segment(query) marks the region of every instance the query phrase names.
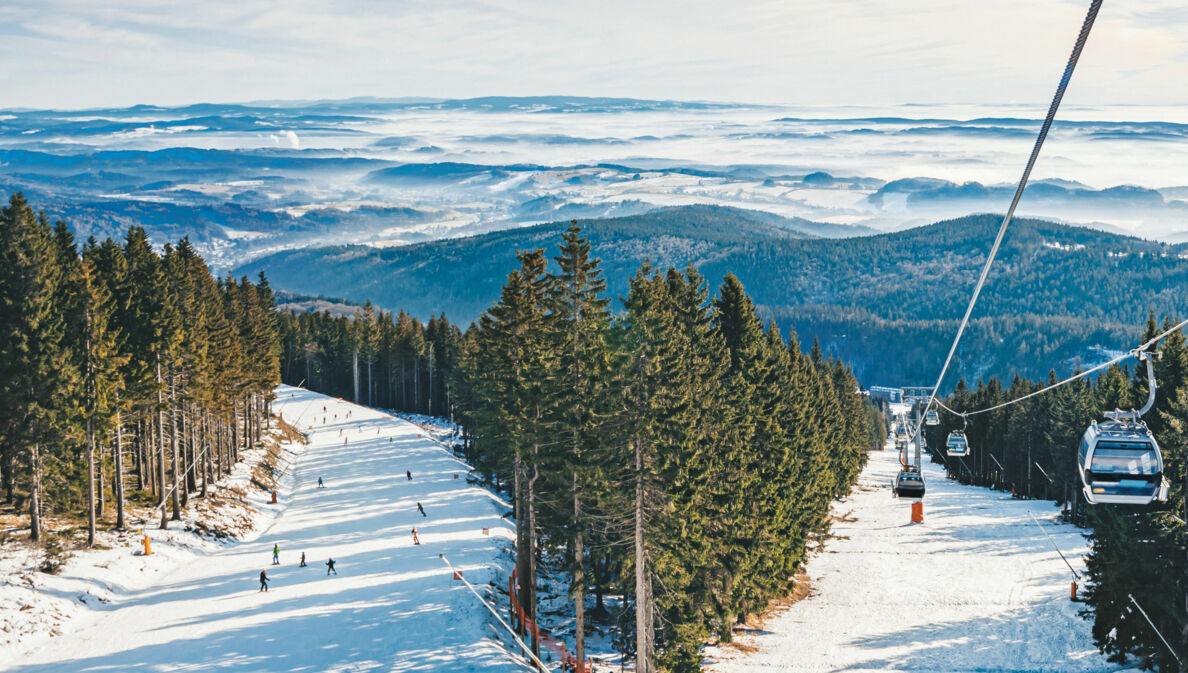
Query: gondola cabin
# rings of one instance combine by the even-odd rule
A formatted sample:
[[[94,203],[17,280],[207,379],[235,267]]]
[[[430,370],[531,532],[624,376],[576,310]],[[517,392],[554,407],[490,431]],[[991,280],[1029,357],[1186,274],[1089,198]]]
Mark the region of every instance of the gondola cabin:
[[[963,431],[952,431],[949,436],[946,443],[947,453],[948,456],[962,457],[969,455],[969,447],[967,439]]]
[[[1078,449],[1078,470],[1082,481],[1084,494],[1089,504],[1125,504],[1146,505],[1155,500],[1166,500],[1168,487],[1163,475],[1162,457],[1155,439],[1143,421],[1111,420],[1101,423],[1093,423],[1084,434]]]
[[[923,499],[925,492],[925,483],[922,475],[916,467],[910,465],[905,467],[896,475],[893,485],[894,494],[896,497],[914,499]]]
[[[940,422],[938,413],[935,411],[928,411],[925,415],[925,421],[926,425],[932,426],[939,425]]]

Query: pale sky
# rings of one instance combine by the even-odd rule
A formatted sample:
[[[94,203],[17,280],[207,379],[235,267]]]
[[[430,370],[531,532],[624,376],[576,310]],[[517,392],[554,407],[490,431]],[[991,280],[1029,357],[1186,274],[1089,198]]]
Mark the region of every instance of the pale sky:
[[[553,94],[794,104],[1021,103],[1047,105],[1088,6],[1088,0],[466,0],[198,0],[194,2],[135,0],[6,0],[0,7],[0,107],[68,108],[285,99],[421,96],[454,98]],[[1106,0],[1066,100],[1074,104],[1185,104],[1188,97],[1188,6],[1182,0]]]

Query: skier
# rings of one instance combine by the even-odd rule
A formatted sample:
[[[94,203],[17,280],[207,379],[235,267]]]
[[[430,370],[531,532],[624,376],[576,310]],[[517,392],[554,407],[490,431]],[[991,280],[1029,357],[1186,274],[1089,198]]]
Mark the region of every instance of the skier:
[[[319,476],[317,484],[317,488],[324,488],[323,478]]]
[[[414,545],[420,545],[420,543],[417,528],[413,527],[411,532]]]
[[[266,575],[266,571],[262,570],[260,574],[260,582],[261,586],[260,591],[268,592],[268,584],[267,584],[269,580]]]
[[[279,565],[279,548],[278,544],[274,544],[273,553],[273,558],[272,565]]]
[[[406,476],[408,480],[411,480],[412,479],[411,475],[411,471],[407,470],[406,471]]]
[[[333,572],[333,574],[338,575],[334,567],[336,562],[330,557],[327,562],[327,576]]]
[[[418,511],[423,515],[421,516],[427,517],[427,515],[424,510],[420,502],[417,502],[417,507]]]
[[[306,561],[306,557],[304,552],[302,552],[300,558],[299,567],[307,567]]]

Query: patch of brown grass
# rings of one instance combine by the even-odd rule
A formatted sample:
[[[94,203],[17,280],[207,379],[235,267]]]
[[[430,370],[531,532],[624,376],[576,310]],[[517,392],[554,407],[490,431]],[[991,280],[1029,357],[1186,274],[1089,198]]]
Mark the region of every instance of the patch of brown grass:
[[[292,442],[300,442],[305,443],[307,436],[294,426],[283,420],[277,419],[277,429],[285,441]]]
[[[737,639],[726,642],[720,642],[717,644],[721,647],[731,649],[743,654],[747,654],[757,652],[759,648],[756,646],[745,643]],[[739,632],[737,628],[736,628],[731,631],[738,634]]]
[[[856,522],[858,518],[852,516],[852,512],[839,516],[831,514],[827,517],[827,521],[832,522],[842,522],[849,523]]]

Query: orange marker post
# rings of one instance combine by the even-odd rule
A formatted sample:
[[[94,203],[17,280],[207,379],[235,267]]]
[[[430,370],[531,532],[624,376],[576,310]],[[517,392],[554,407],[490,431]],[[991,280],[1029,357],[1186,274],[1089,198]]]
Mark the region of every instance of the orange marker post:
[[[142,530],[141,532],[144,551],[144,555],[151,555],[151,545],[150,538]]]
[[[912,503],[912,510],[911,519],[912,523],[923,523],[923,506],[921,502]]]

